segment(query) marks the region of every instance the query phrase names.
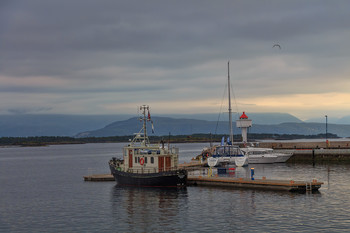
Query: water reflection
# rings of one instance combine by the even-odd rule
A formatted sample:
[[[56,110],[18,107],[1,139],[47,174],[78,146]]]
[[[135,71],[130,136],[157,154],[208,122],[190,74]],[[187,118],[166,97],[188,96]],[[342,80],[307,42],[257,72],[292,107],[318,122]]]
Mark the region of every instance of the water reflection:
[[[350,223],[348,219],[350,203],[347,194],[350,188],[347,184],[350,180],[349,171],[350,166],[332,166],[328,172],[328,166],[322,166],[283,164],[273,165],[255,165],[256,176],[283,179],[290,178],[303,180],[307,178],[315,178],[321,181],[327,181],[328,176],[333,189],[325,189],[322,185],[321,192],[301,194],[282,191],[255,190],[212,187],[189,187],[183,190],[132,188],[126,188],[115,186],[111,187],[110,199],[111,217],[112,221],[108,223],[116,228],[115,232],[212,232],[217,230],[231,232],[259,232],[294,231],[298,232],[327,231],[338,229],[347,229]],[[250,167],[237,170],[237,175],[244,175],[249,172]]]
[[[185,188],[180,189],[174,188],[147,188],[123,187],[116,185],[111,189],[111,198],[113,219],[122,231],[131,232],[140,231],[141,228],[143,232],[151,232],[157,229],[167,229],[167,231],[178,231],[178,225],[174,224],[174,220],[178,222],[181,218],[180,212],[186,204],[187,200],[187,189]]]
[[[97,144],[75,145],[39,148],[0,148],[0,232],[165,232],[254,232],[348,232],[350,228],[350,184],[350,164],[315,165],[309,164],[288,164],[252,165],[244,169],[249,172],[249,168],[254,167],[256,179],[264,176],[268,179],[318,180],[325,183],[321,188],[319,193],[300,194],[296,193],[256,190],[211,187],[188,187],[184,190],[122,188],[107,182],[83,182],[82,177],[92,172],[98,174],[109,173],[107,162],[118,149],[115,144]],[[187,162],[193,157],[192,144],[182,147],[188,151],[180,156]],[[200,148],[199,144],[193,146]]]

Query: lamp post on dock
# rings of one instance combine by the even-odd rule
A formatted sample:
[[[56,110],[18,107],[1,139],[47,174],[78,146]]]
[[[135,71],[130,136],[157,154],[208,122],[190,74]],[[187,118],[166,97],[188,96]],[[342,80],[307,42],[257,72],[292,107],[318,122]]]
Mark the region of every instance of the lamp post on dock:
[[[328,117],[329,116],[325,115],[326,121],[326,148],[328,148]]]

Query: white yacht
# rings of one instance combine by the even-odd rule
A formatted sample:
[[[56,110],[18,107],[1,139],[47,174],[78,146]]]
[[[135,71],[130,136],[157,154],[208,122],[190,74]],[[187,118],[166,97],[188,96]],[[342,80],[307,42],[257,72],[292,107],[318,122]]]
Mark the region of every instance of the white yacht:
[[[287,161],[293,154],[291,153],[286,153],[278,152],[274,151],[274,155],[278,156],[277,157],[277,161],[276,159],[275,163],[283,163]]]
[[[218,163],[221,164],[234,164],[239,167],[246,166],[248,165],[248,158],[241,150],[238,146],[232,145],[233,143],[233,138],[232,117],[231,101],[230,92],[230,78],[229,61],[228,64],[228,95],[229,125],[230,135],[225,144],[224,136],[222,139],[221,144],[220,146],[215,146],[214,148],[216,149],[211,148],[212,153],[211,156],[218,159]]]
[[[273,154],[273,150],[268,148],[261,148],[248,147],[240,149],[248,156],[248,160],[250,164],[262,164],[275,163],[278,157],[277,156]]]
[[[255,164],[260,163],[282,163],[287,161],[292,155],[292,154],[277,152],[270,148],[252,147],[248,147],[244,148],[240,148],[248,157],[249,163]]]
[[[227,145],[221,144],[220,146],[216,146],[213,155],[212,153],[212,157],[218,159],[218,163],[221,164],[234,164],[239,167],[248,165],[248,161],[247,157],[243,151],[237,146],[231,145]]]

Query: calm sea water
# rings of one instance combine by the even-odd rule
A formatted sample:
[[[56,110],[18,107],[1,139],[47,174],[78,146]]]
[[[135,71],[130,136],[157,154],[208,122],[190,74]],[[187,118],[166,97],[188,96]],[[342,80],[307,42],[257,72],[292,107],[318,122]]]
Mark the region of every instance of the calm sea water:
[[[249,176],[250,167],[254,167],[256,176],[278,179],[311,180],[315,178],[325,183],[318,192],[302,194],[295,193],[226,188],[188,187],[184,189],[120,188],[113,182],[83,182],[83,175],[109,173],[107,162],[113,156],[121,156],[121,148],[124,144],[113,143],[105,144],[65,145],[44,147],[22,148],[16,147],[0,148],[0,232],[215,232],[348,232],[350,228],[350,165],[302,165],[284,164],[256,165],[236,170],[236,176]],[[180,151],[180,162],[189,162],[191,158],[198,154],[206,144],[178,144]]]

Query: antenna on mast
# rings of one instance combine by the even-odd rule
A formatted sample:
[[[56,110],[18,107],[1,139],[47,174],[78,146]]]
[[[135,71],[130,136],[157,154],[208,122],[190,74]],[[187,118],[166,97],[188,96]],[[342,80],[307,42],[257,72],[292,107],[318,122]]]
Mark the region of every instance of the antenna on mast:
[[[150,117],[149,114],[146,117],[146,109],[149,113],[149,106],[147,105],[143,105],[138,109],[140,110],[142,115],[140,116],[139,120],[143,122],[143,126],[141,130],[134,139],[133,142],[135,142],[141,139],[142,139],[141,144],[145,146],[149,144],[150,144],[149,139],[147,133],[147,127],[146,122],[149,121]]]

